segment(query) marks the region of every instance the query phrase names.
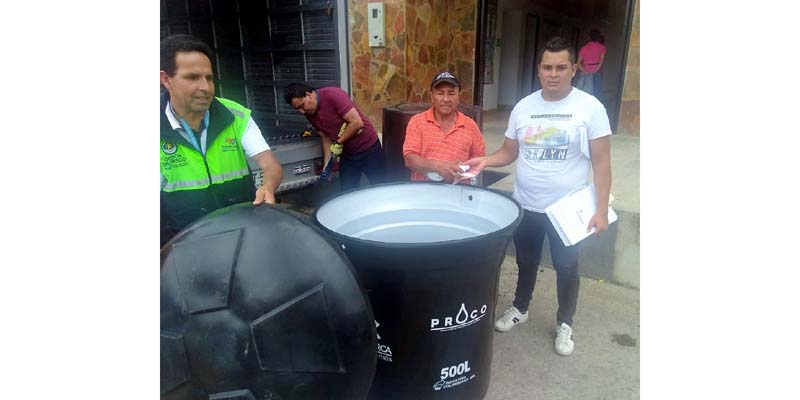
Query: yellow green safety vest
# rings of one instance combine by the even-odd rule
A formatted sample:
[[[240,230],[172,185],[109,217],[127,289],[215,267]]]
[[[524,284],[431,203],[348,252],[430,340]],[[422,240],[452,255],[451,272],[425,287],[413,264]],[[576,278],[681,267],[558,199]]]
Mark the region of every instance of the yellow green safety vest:
[[[162,97],[161,108],[160,169],[165,181],[161,190],[161,217],[162,245],[173,235],[195,220],[214,210],[245,201],[253,201],[255,188],[251,173],[242,146],[242,138],[250,116],[250,110],[233,101],[216,97],[209,108],[209,125],[207,129],[207,148],[205,156],[197,150],[170,125],[164,113],[169,94],[165,92]]]

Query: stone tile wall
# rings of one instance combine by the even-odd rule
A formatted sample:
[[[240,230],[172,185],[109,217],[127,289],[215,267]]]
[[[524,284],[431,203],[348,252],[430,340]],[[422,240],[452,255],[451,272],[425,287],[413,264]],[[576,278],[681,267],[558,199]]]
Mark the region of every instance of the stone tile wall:
[[[349,0],[352,67],[353,97],[359,107],[371,120],[377,129],[381,130],[382,109],[386,106],[414,102],[429,102],[429,83],[437,72],[447,69],[454,73],[462,82],[461,102],[471,104],[473,95],[475,45],[477,4],[476,0],[461,1],[457,0],[385,0],[385,10],[386,38],[385,47],[370,48],[368,44],[367,0]]]

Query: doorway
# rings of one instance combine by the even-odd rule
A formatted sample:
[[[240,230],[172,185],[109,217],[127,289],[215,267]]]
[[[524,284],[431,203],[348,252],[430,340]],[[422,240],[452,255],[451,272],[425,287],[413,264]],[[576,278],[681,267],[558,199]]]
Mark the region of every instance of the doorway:
[[[539,48],[538,44],[539,30],[539,17],[532,14],[528,13],[526,17],[525,36],[525,42],[524,65],[522,73],[523,80],[522,85],[525,96],[530,93],[534,92],[540,88],[540,84],[537,78],[536,67],[536,57]]]
[[[561,36],[577,49],[588,42],[590,30],[597,27],[605,37],[607,50],[603,71],[602,95],[598,97],[607,109],[612,130],[616,133],[624,82],[633,11],[636,0],[598,0],[592,3],[582,2],[576,9],[573,2],[543,2],[534,0],[518,1],[500,0],[494,9],[498,20],[493,39],[484,36],[489,33],[484,30],[476,40],[476,65],[483,66],[485,53],[483,44],[496,42],[495,54],[500,53],[493,66],[498,73],[494,82],[483,82],[475,88],[476,103],[486,111],[493,109],[510,109],[520,99],[541,88],[536,71],[536,55],[547,40],[556,35]],[[487,11],[492,7],[478,7],[482,11],[477,20],[484,23],[488,20]],[[479,4],[486,5],[489,0],[478,0]]]

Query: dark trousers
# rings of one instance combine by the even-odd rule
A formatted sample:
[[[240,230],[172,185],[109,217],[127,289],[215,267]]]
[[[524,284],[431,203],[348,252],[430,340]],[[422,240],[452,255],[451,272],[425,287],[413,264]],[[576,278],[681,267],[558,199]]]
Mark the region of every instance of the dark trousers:
[[[339,172],[341,183],[341,190],[344,191],[357,188],[360,182],[362,172],[366,175],[371,185],[374,184],[384,183],[386,179],[386,164],[384,152],[379,140],[374,145],[365,151],[354,155],[342,155],[340,158]]]
[[[543,246],[544,238],[547,234],[552,259],[557,276],[557,293],[558,301],[557,324],[565,323],[572,326],[577,304],[580,283],[578,271],[578,245],[565,246],[554,229],[546,214],[529,211],[525,210],[522,221],[515,233],[514,238],[519,273],[513,305],[522,313],[526,312],[530,303],[535,284]]]

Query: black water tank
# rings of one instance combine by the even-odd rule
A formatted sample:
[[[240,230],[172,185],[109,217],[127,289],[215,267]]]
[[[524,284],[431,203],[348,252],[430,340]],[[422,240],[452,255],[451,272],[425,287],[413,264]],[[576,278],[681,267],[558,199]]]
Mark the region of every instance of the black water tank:
[[[395,183],[374,186],[340,194],[319,207],[313,215],[314,221],[339,242],[355,268],[370,300],[376,321],[378,338],[378,363],[369,399],[442,399],[465,400],[482,399],[489,387],[496,301],[501,263],[512,234],[522,217],[522,209],[514,200],[500,193],[476,187],[438,183]]]
[[[376,365],[377,348],[374,319],[363,291],[358,284],[351,265],[337,245],[322,235],[319,229],[287,210],[269,205],[255,207],[248,203],[218,210],[195,222],[180,233],[162,249],[161,282],[161,393],[162,399],[364,399],[367,395]]]
[[[412,116],[422,112],[431,107],[430,103],[407,103],[384,108],[382,118],[382,144],[385,152],[388,178],[390,182],[399,182],[410,181],[410,171],[405,166],[402,154],[407,125]],[[473,119],[482,131],[481,107],[476,105],[459,104],[458,110]],[[477,183],[481,186],[481,174]]]

